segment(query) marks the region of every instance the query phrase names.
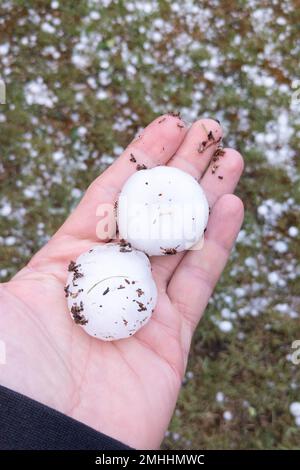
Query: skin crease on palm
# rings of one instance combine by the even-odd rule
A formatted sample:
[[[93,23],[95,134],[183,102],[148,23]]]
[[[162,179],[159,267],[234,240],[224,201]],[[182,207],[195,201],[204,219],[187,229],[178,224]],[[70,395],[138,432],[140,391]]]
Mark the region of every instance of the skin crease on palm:
[[[218,123],[211,119],[203,119],[195,122],[188,128],[179,117],[167,114],[156,119],[145,128],[140,137],[135,139],[115,162],[91,184],[79,205],[53,237],[11,281],[0,285],[0,338],[6,344],[6,364],[0,367],[0,383],[5,386],[45,404],[135,448],[154,449],[159,447],[172,416],[187,363],[191,339],[228,257],[243,220],[243,204],[233,193],[243,170],[243,159],[236,150],[226,149],[216,173],[212,173],[212,157],[218,144],[209,145],[202,153],[198,153],[199,143],[207,139],[207,134],[212,130],[215,142],[221,137],[222,131]],[[89,336],[73,322],[68,312],[63,288],[66,280],[68,263],[96,242],[97,206],[101,203],[114,203],[125,181],[136,169],[136,164],[129,161],[132,152],[138,163],[145,164],[148,168],[161,164],[174,165],[200,180],[211,208],[203,249],[169,256],[151,258],[153,273],[159,292],[158,303],[150,322],[131,338],[114,342],[103,342]]]

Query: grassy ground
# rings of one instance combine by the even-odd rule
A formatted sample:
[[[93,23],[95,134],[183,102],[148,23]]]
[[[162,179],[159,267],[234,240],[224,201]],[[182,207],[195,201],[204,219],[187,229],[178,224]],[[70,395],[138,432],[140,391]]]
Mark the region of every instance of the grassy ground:
[[[0,73],[7,86],[7,105],[0,105],[0,216],[0,277],[8,280],[53,233],[79,199],[84,189],[124,147],[139,129],[160,113],[171,109],[181,111],[184,118],[191,121],[200,116],[212,116],[221,120],[226,132],[225,144],[237,147],[245,156],[247,170],[237,191],[245,200],[246,219],[230,263],[194,339],[188,371],[177,408],[164,444],[164,448],[300,448],[300,430],[289,411],[290,403],[299,401],[300,367],[291,363],[292,341],[300,339],[299,296],[299,234],[300,192],[299,177],[300,103],[296,90],[300,88],[299,37],[300,11],[295,0],[277,2],[250,0],[228,1],[156,0],[142,1],[82,0],[75,1],[3,0],[0,6]],[[225,321],[229,322],[229,332],[222,331]]]

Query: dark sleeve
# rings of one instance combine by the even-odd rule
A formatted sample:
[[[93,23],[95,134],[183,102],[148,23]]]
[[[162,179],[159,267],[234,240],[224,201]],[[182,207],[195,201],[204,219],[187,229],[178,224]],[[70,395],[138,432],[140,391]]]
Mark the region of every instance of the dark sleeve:
[[[4,387],[0,386],[0,450],[21,450],[25,449],[36,450],[84,450],[130,450],[130,447],[87,426],[59,412],[29,398]]]

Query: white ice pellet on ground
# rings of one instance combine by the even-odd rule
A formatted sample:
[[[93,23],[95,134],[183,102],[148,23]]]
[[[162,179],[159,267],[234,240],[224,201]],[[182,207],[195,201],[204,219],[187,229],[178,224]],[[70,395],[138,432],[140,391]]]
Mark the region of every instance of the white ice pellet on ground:
[[[262,204],[262,205],[258,207],[257,211],[259,215],[264,216],[266,216],[268,212],[268,209],[266,205]]]
[[[299,232],[298,228],[294,226],[291,226],[288,231],[289,236],[293,237],[297,237],[297,236]]]
[[[26,198],[31,198],[35,197],[35,196],[37,192],[37,187],[36,187],[32,185],[25,188],[24,187],[23,193]]]
[[[1,216],[5,216],[3,217],[10,215],[12,211],[12,208],[10,204],[8,203],[6,203],[0,207],[0,212]]]
[[[276,310],[281,313],[287,313],[289,310],[289,305],[287,304],[277,304],[275,307]]]
[[[279,286],[281,287],[285,287],[287,283],[286,282],[283,278],[279,278],[278,283]]]
[[[56,31],[56,29],[49,23],[46,22],[41,25],[41,27],[42,31],[49,34],[54,34]]]
[[[52,108],[57,101],[57,97],[55,96],[51,90],[49,90],[42,77],[37,77],[36,79],[29,82],[25,85],[24,89],[24,93],[25,99],[28,105],[39,105],[47,107]]]
[[[232,415],[231,411],[228,410],[223,413],[223,417],[225,421],[231,421],[233,419],[233,415]]]
[[[245,230],[243,228],[241,231],[240,229],[236,242],[239,243],[243,243],[245,241],[247,234]]]
[[[64,152],[62,150],[58,150],[54,152],[53,152],[52,156],[54,161],[57,162],[64,158]]]
[[[225,321],[221,321],[218,325],[219,329],[223,332],[230,332],[233,328],[232,322],[231,322],[227,320],[223,320]]]
[[[71,193],[71,194],[74,199],[78,199],[82,197],[82,191],[78,188],[72,188]]]
[[[14,236],[10,236],[6,238],[5,241],[6,246],[11,246],[15,245],[16,241],[16,238]]]
[[[86,127],[82,126],[80,126],[79,128],[78,126],[77,133],[79,137],[84,137],[87,133],[88,132]]]
[[[288,246],[286,242],[282,241],[278,241],[274,243],[274,248],[278,253],[282,254],[287,252],[288,250]]]
[[[186,375],[187,379],[192,379],[194,377],[194,373],[191,371],[187,371]]]
[[[104,99],[108,98],[108,94],[107,94],[106,90],[101,89],[99,90],[98,90],[96,94],[96,98],[99,100],[104,100]]]
[[[222,318],[226,319],[230,319],[231,317],[231,311],[227,308],[223,308],[221,311]]]
[[[3,43],[1,44],[0,45],[0,56],[4,56],[8,54],[10,47],[9,43]]]
[[[295,417],[300,417],[300,402],[293,402],[292,404],[291,402],[289,409],[291,414]]]
[[[122,152],[123,152],[124,148],[118,145],[115,145],[113,148],[113,150],[114,154],[119,156]]]
[[[280,278],[279,277],[278,273],[274,272],[272,272],[268,274],[268,281],[272,284],[276,284],[278,283]]]
[[[233,301],[232,296],[228,295],[226,295],[224,296],[224,300],[228,305],[232,305],[233,303]]]
[[[72,56],[72,62],[74,66],[80,69],[85,69],[90,63],[90,58],[85,55],[74,52]]]
[[[257,262],[255,258],[253,257],[247,257],[245,260],[245,264],[247,267],[254,268],[257,266]]]
[[[217,392],[216,397],[216,401],[219,403],[223,403],[225,398],[224,393],[222,392]]]
[[[238,298],[245,297],[246,292],[244,288],[239,287],[235,289],[235,293]]]
[[[101,17],[99,12],[97,11],[91,11],[89,17],[90,15],[90,18],[94,21],[98,21]]]

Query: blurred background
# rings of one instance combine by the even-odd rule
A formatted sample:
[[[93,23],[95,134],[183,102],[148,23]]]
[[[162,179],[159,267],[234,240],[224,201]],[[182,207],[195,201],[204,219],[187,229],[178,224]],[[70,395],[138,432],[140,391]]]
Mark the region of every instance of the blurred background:
[[[300,9],[298,0],[240,0],[236,1],[148,0],[143,1],[103,0],[0,0],[0,78],[6,83],[6,104],[0,104],[0,277],[5,282],[49,239],[81,197],[87,185],[117,157],[137,132],[159,114],[170,110],[180,111],[183,118],[190,122],[202,116],[218,118],[224,127],[225,145],[235,147],[245,156],[246,170],[237,192],[245,201],[246,217],[230,262],[195,336],[179,402],[162,447],[175,449],[264,448],[300,448],[300,411],[294,403],[300,401],[300,365],[294,364],[292,342],[300,339],[299,225],[300,215],[299,155],[300,131]]]

